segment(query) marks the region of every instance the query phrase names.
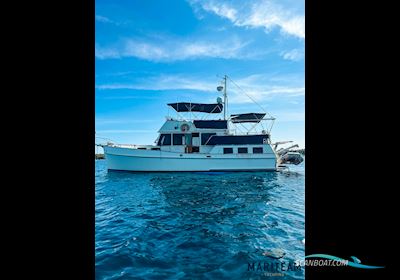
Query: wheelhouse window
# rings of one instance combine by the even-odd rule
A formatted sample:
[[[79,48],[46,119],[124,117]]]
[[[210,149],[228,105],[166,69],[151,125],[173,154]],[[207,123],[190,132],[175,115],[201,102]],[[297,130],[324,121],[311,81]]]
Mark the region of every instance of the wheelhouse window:
[[[261,147],[253,147],[253,154],[262,154],[263,152],[263,148]]]
[[[232,154],[233,152],[233,148],[223,148],[223,153],[226,154]]]
[[[248,153],[248,148],[238,148],[238,152],[239,154],[242,153],[243,154],[244,153]]]
[[[161,145],[165,146],[163,145],[171,145],[171,134],[161,134],[159,139],[157,145],[161,146]]]
[[[202,133],[201,136],[201,143],[202,145],[206,145],[207,142],[211,136],[216,135],[216,133]]]
[[[173,134],[173,145],[183,145],[183,140],[184,134]]]

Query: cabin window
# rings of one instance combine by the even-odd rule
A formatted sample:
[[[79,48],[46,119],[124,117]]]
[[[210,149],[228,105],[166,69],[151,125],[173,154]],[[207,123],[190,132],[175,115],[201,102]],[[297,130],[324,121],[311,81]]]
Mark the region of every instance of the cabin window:
[[[233,152],[233,148],[223,148],[223,153],[226,154],[232,154]]]
[[[263,148],[261,147],[253,147],[253,154],[262,154],[263,152]]]
[[[192,137],[199,137],[200,136],[199,133],[192,133]]]
[[[205,144],[209,139],[212,136],[217,134],[215,133],[202,133],[201,136],[201,144],[204,145],[205,145]]]
[[[183,140],[184,134],[173,134],[173,145],[183,145]]]
[[[159,147],[161,145],[171,145],[171,134],[161,134],[160,138],[159,139],[158,143]]]
[[[242,153],[248,153],[248,148],[238,148],[238,152],[239,154]]]

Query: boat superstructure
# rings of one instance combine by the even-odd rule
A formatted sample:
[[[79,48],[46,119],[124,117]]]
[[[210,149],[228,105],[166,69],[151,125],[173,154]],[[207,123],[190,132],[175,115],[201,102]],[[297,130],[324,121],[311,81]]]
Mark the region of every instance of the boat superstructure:
[[[137,145],[108,143],[102,145],[107,163],[108,170],[155,172],[208,171],[275,171],[282,162],[282,158],[290,149],[280,154],[276,153],[276,146],[282,143],[271,144],[270,132],[274,119],[266,113],[250,113],[227,115],[227,76],[223,76],[223,85],[216,87],[219,92],[223,91],[223,100],[219,97],[216,103],[211,104],[184,102],[171,103],[167,104],[176,111],[178,116],[174,118],[169,116],[158,131],[159,135],[154,145]],[[262,131],[257,131],[255,127],[266,121],[273,121],[269,129],[262,126]],[[223,117],[214,119],[198,118],[199,113],[207,116],[223,114]]]

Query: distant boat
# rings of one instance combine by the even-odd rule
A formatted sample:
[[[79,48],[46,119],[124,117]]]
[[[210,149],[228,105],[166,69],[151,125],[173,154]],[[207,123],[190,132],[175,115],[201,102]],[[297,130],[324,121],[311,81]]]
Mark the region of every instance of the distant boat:
[[[218,92],[223,90],[224,100],[218,98],[217,103],[211,104],[183,102],[171,103],[167,105],[171,107],[179,114],[177,118],[168,117],[158,132],[160,134],[153,145],[143,145],[107,143],[102,145],[107,163],[108,170],[147,172],[218,171],[276,171],[285,161],[283,157],[290,149],[281,149],[278,154],[275,150],[279,144],[291,142],[290,141],[271,144],[270,132],[275,117],[266,117],[267,113],[256,113],[234,114],[229,117],[226,116],[227,100],[227,92],[226,88],[228,76],[224,75],[223,84],[217,87]],[[208,116],[223,113],[223,119],[206,120],[197,117],[196,113],[204,113]],[[265,129],[257,133],[254,128],[263,121],[272,121],[269,131]],[[290,163],[299,164],[303,158],[294,160],[290,155]],[[185,118],[179,113],[189,114]]]

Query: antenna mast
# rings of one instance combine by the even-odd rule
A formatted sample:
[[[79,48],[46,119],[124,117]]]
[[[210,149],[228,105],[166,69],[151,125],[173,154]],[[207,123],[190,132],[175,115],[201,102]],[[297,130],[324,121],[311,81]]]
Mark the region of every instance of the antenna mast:
[[[226,89],[227,81],[227,75],[224,75],[224,120],[226,120],[226,114],[227,98],[227,93]]]

